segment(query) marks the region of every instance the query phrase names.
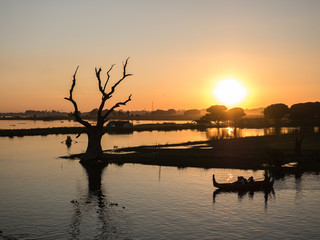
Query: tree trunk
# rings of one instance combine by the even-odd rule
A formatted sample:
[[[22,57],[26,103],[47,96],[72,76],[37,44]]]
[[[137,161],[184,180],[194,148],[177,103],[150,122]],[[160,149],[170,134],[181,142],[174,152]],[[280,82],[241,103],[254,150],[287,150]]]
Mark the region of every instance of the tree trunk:
[[[103,160],[103,153],[101,145],[101,139],[104,133],[103,129],[103,125],[108,121],[108,115],[116,109],[122,105],[126,105],[131,99],[131,95],[129,95],[128,99],[122,102],[118,102],[114,105],[108,110],[104,113],[103,111],[106,101],[111,98],[119,84],[128,77],[133,74],[126,74],[126,69],[128,61],[128,57],[123,65],[123,74],[121,78],[112,86],[110,91],[106,93],[106,87],[109,81],[110,77],[109,73],[112,69],[114,65],[113,64],[107,72],[107,79],[103,85],[100,75],[101,71],[101,68],[95,70],[97,79],[99,84],[98,86],[102,96],[100,105],[98,109],[97,116],[97,122],[95,127],[87,121],[82,119],[77,103],[73,98],[73,93],[76,83],[76,76],[79,66],[77,67],[75,72],[73,76],[72,84],[69,93],[69,97],[64,98],[71,102],[74,107],[74,111],[73,115],[76,121],[83,125],[86,129],[86,132],[88,136],[88,144],[87,149],[80,162],[84,165],[94,165],[96,167],[107,162]]]
[[[97,127],[95,126],[96,127],[87,128],[88,142],[88,144],[86,152],[83,156],[81,160],[81,162],[85,164],[88,163],[97,163],[102,161],[103,159],[103,153],[101,145],[101,141],[103,133],[102,128]]]

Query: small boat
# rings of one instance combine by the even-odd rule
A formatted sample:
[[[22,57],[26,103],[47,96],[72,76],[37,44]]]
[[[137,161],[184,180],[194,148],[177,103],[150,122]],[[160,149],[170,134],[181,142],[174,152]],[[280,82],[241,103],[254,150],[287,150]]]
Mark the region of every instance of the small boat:
[[[67,136],[67,140],[66,138],[65,143],[67,146],[71,146],[72,140],[70,136]]]
[[[274,179],[270,179],[272,178],[266,176],[264,180],[260,181],[256,181],[254,180],[247,182],[236,181],[232,183],[217,183],[215,179],[215,175],[213,175],[212,178],[213,182],[213,186],[219,189],[219,190],[230,191],[257,191],[262,190],[269,189],[273,187]]]

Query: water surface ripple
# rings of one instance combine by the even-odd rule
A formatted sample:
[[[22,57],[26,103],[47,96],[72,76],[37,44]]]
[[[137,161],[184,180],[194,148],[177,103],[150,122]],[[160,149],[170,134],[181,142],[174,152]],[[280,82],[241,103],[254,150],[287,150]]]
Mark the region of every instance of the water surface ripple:
[[[275,182],[274,192],[266,195],[261,191],[253,194],[223,193],[216,194],[213,200],[215,188],[212,186],[211,177],[214,172],[218,182],[232,181],[239,175],[258,178],[263,176],[263,172],[226,169],[208,169],[164,167],[133,164],[126,164],[122,166],[108,165],[103,171],[100,180],[102,186],[94,187],[88,185],[87,171],[76,161],[57,158],[70,152],[81,152],[85,143],[85,139],[80,139],[78,144],[72,145],[69,150],[61,142],[66,137],[60,134],[44,137],[0,138],[0,239],[269,239],[318,239],[320,232],[319,228],[320,216],[320,176],[316,174],[306,173],[299,178],[291,175]],[[118,142],[128,146],[138,143],[119,135]],[[105,142],[111,148],[113,143]],[[167,140],[172,136],[168,133]]]

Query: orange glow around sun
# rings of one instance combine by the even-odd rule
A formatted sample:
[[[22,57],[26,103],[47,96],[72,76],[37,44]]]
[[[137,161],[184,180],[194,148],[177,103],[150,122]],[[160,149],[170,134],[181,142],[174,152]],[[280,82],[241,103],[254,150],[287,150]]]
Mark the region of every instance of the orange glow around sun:
[[[231,107],[237,105],[241,103],[245,100],[246,97],[248,92],[246,87],[243,86],[239,81],[231,79],[226,79],[220,81],[213,90],[213,94],[215,98],[219,101],[219,103],[224,105],[228,107]]]

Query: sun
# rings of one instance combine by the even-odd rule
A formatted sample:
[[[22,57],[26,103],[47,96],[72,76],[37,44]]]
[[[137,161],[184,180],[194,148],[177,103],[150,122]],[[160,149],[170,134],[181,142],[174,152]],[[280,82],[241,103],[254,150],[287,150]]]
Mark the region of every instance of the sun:
[[[225,105],[229,107],[239,104],[244,101],[247,95],[247,90],[239,81],[231,79],[224,79],[226,80],[221,80],[213,90],[213,94],[221,104]]]

